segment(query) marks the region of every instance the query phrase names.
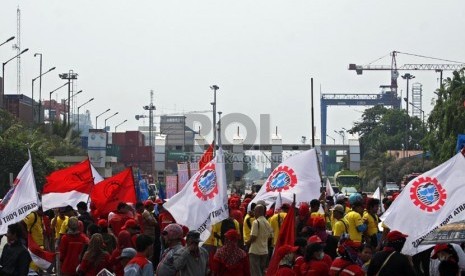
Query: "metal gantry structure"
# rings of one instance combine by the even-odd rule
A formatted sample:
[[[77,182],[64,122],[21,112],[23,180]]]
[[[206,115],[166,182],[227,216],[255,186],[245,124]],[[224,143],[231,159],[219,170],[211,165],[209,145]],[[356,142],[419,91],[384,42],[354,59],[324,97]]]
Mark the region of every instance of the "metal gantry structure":
[[[16,50],[17,52],[17,94],[21,94],[21,55],[20,57],[21,49],[21,12],[19,6],[17,8],[17,40],[16,44],[12,45],[12,48]]]

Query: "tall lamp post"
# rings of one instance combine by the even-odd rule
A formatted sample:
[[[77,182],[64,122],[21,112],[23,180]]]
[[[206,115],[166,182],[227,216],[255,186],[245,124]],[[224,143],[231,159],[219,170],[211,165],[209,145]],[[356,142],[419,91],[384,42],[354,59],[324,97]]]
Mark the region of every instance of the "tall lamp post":
[[[95,129],[98,129],[98,117],[99,117],[104,114],[110,111],[110,108],[105,111],[96,116],[96,124]]]
[[[118,112],[117,112],[112,115],[108,117],[104,120],[104,129],[106,129],[107,124],[107,120],[108,120],[113,117],[117,115],[118,114],[120,113]]]
[[[15,56],[11,58],[5,62],[2,63],[2,86],[0,98],[0,108],[3,108],[4,106],[4,101],[5,87],[4,89],[5,83],[5,67],[7,63],[14,59],[18,57],[29,50],[27,47],[26,49],[25,49]]]
[[[128,121],[127,120],[127,119],[123,121],[122,122],[115,126],[115,132],[117,132],[117,129],[118,127]]]
[[[56,69],[56,67],[52,67],[47,71],[43,73],[41,71],[40,75],[35,78],[32,79],[32,85],[31,92],[32,90],[31,96],[32,100],[31,104],[32,110],[32,121],[33,125],[35,123],[34,116],[34,81],[38,79],[39,78],[41,84],[41,82],[42,76]],[[40,117],[41,119],[40,113],[41,111],[40,106],[40,102],[41,94],[39,94],[39,114],[38,123],[40,123]],[[41,88],[40,89],[41,91]]]
[[[407,80],[406,85],[407,83],[406,96],[406,112],[407,114],[405,126],[404,145],[405,152],[404,153],[404,158],[407,157],[408,147],[409,142],[408,140],[409,120],[409,80],[413,79],[416,77],[408,73],[406,73],[400,77]]]
[[[83,90],[81,90],[77,92],[72,94],[70,98],[70,101],[73,101],[73,98],[77,96],[79,94],[83,92]],[[73,112],[73,123],[75,122],[75,118],[74,109]],[[65,99],[65,105],[67,105],[68,99]],[[71,124],[71,121],[70,122]]]
[[[65,83],[59,87],[50,92],[49,93],[49,122],[52,122],[51,117],[51,97],[53,93],[65,86],[68,85],[68,82]]]
[[[71,86],[73,80],[77,79],[78,74],[73,72],[73,70],[69,70],[69,73],[65,73],[59,74],[60,79],[64,79],[68,80],[68,94],[67,113],[67,121],[69,125],[70,123],[70,107],[71,89],[72,84]]]
[[[213,138],[213,156],[216,156],[216,148],[217,140],[216,121],[216,104],[217,106],[216,98],[217,90],[219,90],[219,88],[217,85],[214,85],[210,86],[210,89],[213,90],[214,96],[214,100],[212,104],[213,108],[213,124],[212,124],[214,129]]]
[[[78,105],[77,112],[78,117],[77,130],[79,134],[80,126],[80,122],[79,124],[80,117],[80,113],[79,111],[81,107],[85,105],[94,100],[94,98],[89,99],[87,102],[86,102],[79,106]]]
[[[11,37],[2,43],[0,45],[1,46],[9,42],[10,41],[11,41],[16,37],[14,36]]]
[[[331,136],[327,134],[326,136],[331,139],[333,140],[333,144],[335,144],[335,138],[334,138]]]

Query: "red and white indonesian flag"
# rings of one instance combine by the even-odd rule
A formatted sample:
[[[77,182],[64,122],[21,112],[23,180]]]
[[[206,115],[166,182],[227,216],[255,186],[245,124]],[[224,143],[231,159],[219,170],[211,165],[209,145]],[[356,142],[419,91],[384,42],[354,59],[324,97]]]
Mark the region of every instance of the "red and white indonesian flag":
[[[44,270],[47,270],[54,263],[55,259],[55,253],[47,251],[39,247],[39,246],[34,240],[31,235],[32,234],[28,234],[28,250],[32,259],[33,262],[40,268]]]
[[[408,235],[408,237],[403,249],[403,253],[411,255],[424,251],[431,246],[425,246],[419,245],[425,236],[440,226],[465,219],[465,158],[460,152],[448,161],[410,181],[381,218],[388,227],[392,230],[397,230]]]
[[[224,159],[222,148],[217,151],[216,157],[209,162],[188,181],[182,190],[172,197],[164,206],[172,215],[178,224],[187,226],[190,230],[198,230],[201,234],[201,239],[204,241],[209,237],[211,226],[212,225],[229,217],[227,201],[227,190]]]
[[[87,201],[94,185],[94,176],[89,159],[64,169],[56,171],[46,177],[46,183],[43,188],[42,197],[42,205],[44,211],[54,208],[63,207],[69,205],[75,208],[80,201],[88,202]]]
[[[283,203],[289,203],[293,202],[293,195],[296,194],[296,201],[297,205],[303,202],[309,203],[312,199],[318,199],[320,195],[321,179],[319,173],[318,163],[315,148],[292,156],[276,167],[262,186],[260,190],[251,203],[255,203],[259,200],[264,200],[268,206],[275,202],[276,198],[280,192]]]
[[[0,234],[5,234],[7,231],[7,226],[18,222],[22,220],[30,213],[38,209],[38,202],[39,202],[37,193],[35,179],[34,177],[31,158],[29,153],[29,159],[19,173],[14,181],[13,185],[0,202]]]

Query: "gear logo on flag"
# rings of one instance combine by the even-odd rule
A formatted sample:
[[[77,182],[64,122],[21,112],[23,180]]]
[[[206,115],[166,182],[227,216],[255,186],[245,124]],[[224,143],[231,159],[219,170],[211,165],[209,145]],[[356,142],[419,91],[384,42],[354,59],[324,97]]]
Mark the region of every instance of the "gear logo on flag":
[[[287,190],[293,187],[297,184],[297,178],[293,169],[287,166],[280,166],[274,170],[267,180],[266,185],[266,191],[268,192],[273,191],[280,192],[284,190]]]
[[[431,213],[439,210],[444,204],[447,198],[447,194],[445,190],[436,178],[424,177],[420,177],[415,181],[410,189],[410,197],[414,204],[422,210]]]
[[[211,199],[218,193],[218,188],[217,184],[216,179],[215,165],[211,163],[205,166],[198,174],[193,184],[195,193],[197,197],[204,201]]]

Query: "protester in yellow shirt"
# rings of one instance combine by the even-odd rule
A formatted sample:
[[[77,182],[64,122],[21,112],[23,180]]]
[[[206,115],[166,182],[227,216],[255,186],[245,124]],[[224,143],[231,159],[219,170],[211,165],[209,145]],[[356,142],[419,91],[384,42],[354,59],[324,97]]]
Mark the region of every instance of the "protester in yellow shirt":
[[[30,233],[32,238],[37,245],[43,249],[44,249],[43,223],[42,218],[42,211],[41,206],[38,211],[36,211],[32,212],[23,219],[23,221],[26,225],[26,226],[28,233]],[[38,267],[34,262],[30,262],[30,269],[31,269],[37,272],[39,268]]]
[[[379,199],[372,198],[368,200],[366,210],[363,216],[363,220],[367,222],[367,229],[365,233],[365,234],[367,241],[371,246],[376,248],[378,244],[378,238],[379,228],[378,230],[379,219],[377,213],[379,209],[380,201]]]
[[[65,215],[65,208],[59,208],[57,214],[57,216],[53,218],[51,222],[51,226],[54,232],[55,241],[55,245],[60,236],[60,232],[63,222],[68,220],[68,216]]]
[[[273,247],[275,246],[278,239],[280,229],[290,207],[290,205],[286,203],[284,204],[283,204],[280,211],[268,219],[268,221],[272,227],[274,236],[273,241]]]
[[[255,203],[251,203],[251,209],[246,215],[244,219],[243,226],[243,240],[245,245],[250,239],[250,235],[252,224],[255,219],[254,215],[254,211],[253,211],[256,205]]]
[[[335,221],[333,229],[333,235],[336,239],[340,240],[343,235],[347,235],[348,233],[348,223],[344,218],[345,210],[344,206],[340,205],[341,204],[336,204],[332,210],[333,216]]]
[[[362,233],[366,231],[368,225],[364,223],[362,218],[363,210],[363,203],[360,201],[356,201],[353,203],[351,203],[352,211],[351,211],[345,215],[345,219],[348,223],[348,229],[349,239],[356,242],[362,242]]]

